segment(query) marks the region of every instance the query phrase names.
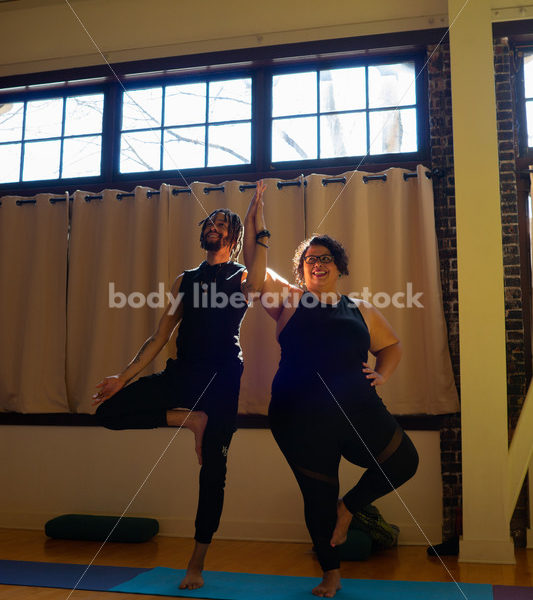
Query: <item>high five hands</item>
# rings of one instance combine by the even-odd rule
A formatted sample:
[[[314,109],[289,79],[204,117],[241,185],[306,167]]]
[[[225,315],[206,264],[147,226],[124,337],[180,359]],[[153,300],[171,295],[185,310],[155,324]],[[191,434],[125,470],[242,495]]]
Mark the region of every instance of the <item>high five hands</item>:
[[[256,234],[257,233],[266,229],[264,220],[263,207],[264,209],[263,195],[266,189],[266,185],[262,179],[257,183],[256,190],[248,208],[245,218],[245,227],[249,227],[253,225]]]

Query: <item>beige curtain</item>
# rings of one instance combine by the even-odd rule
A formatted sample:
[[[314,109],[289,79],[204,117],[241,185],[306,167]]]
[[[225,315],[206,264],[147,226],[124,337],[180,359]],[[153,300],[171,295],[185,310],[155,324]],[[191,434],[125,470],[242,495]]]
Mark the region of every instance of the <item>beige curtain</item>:
[[[196,225],[216,208],[227,207],[240,215],[243,220],[255,189],[249,189],[249,182],[230,181],[215,186],[203,183],[194,183],[188,188],[174,187],[170,193],[169,226],[169,237],[171,281],[185,269],[195,268],[205,257],[205,252],[201,250],[199,242],[200,228]],[[270,397],[270,385],[279,361],[279,348],[275,338],[275,324],[258,303],[247,310],[241,330],[241,343],[243,350],[245,369],[242,377],[239,410],[243,414],[266,414]],[[269,266],[289,278],[291,257],[297,244],[304,237],[303,179],[295,180],[296,185],[285,185],[277,179],[264,180],[267,186],[264,197],[266,224],[273,233],[269,258]],[[175,342],[173,338],[171,345],[175,354]],[[243,261],[242,254],[238,260]]]
[[[199,246],[199,222],[217,207],[228,207],[243,217],[254,191],[247,182],[230,181],[216,186],[194,182],[189,189],[164,185],[157,191],[138,187],[133,195],[111,190],[104,191],[101,198],[88,201],[86,192],[77,192],[73,198],[69,247],[68,298],[65,304],[68,211],[66,202],[51,204],[47,195],[38,195],[35,204],[16,205],[16,198],[3,197],[0,209],[0,282],[2,286],[0,388],[1,409],[25,412],[93,412],[92,397],[96,383],[123,368],[156,327],[168,300],[166,296],[175,277],[186,269],[195,268],[206,256]],[[401,365],[389,383],[378,391],[395,414],[442,414],[459,409],[451,368],[442,305],[431,181],[420,166],[417,177],[404,179],[404,169],[385,170],[386,180],[364,180],[364,172],[345,173],[346,183],[323,183],[324,176],[315,175],[287,184],[276,179],[266,180],[265,217],[272,236],[268,265],[292,282],[291,261],[297,243],[317,230],[339,239],[349,252],[351,275],[341,281],[343,293],[372,294],[368,298],[380,309],[400,336],[405,350]],[[241,385],[240,413],[266,414],[270,395],[270,385],[280,357],[273,322],[257,302],[248,312],[240,332],[246,366]],[[162,370],[169,355],[176,355],[174,338],[142,375]],[[69,400],[66,404],[65,376]]]
[[[65,362],[66,301],[65,297],[67,262],[68,198],[53,203],[54,197],[46,194],[39,194],[34,198],[35,202],[20,202],[28,199],[10,196],[1,198],[0,216],[0,410],[27,413],[36,412],[51,413],[68,411],[64,374]]]
[[[432,185],[424,167],[418,166],[417,177],[404,179],[405,170],[396,168],[383,171],[387,181],[363,178],[377,174],[358,172],[345,173],[346,184],[336,183],[323,184],[324,175],[313,175],[307,178],[306,199],[306,228],[309,236],[316,231],[328,234],[342,242],[348,252],[350,275],[340,281],[344,294],[369,292],[373,295],[368,299],[384,314],[402,341],[404,353],[401,363],[389,382],[377,390],[393,414],[442,414],[457,411],[459,407],[448,348],[446,326],[443,312],[438,253],[435,229]]]
[[[66,373],[69,402],[72,412],[93,412],[92,397],[96,384],[104,377],[118,372],[129,362],[146,339],[154,332],[167,302],[165,294],[168,289],[168,186],[162,186],[158,193],[151,195],[152,189],[137,187],[133,197],[121,197],[122,192],[111,190],[103,191],[101,199],[86,200],[88,193],[80,191],[74,194],[70,242],[67,323],[67,368]],[[140,375],[144,375],[163,369],[166,356],[163,352]]]

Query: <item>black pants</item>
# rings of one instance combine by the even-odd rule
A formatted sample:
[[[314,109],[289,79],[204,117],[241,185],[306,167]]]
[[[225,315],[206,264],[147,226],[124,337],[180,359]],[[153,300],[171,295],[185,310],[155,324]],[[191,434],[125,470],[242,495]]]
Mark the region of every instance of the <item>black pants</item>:
[[[200,472],[198,508],[195,523],[196,529],[195,540],[201,543],[210,543],[214,533],[218,528],[223,505],[228,450],[235,428],[242,366],[238,364],[224,365],[208,365],[169,360],[163,372],[140,378],[97,407],[96,416],[102,425],[111,429],[147,429],[166,426],[166,411],[173,408],[185,408],[205,411],[209,417],[202,444],[202,466]]]
[[[374,406],[359,412],[347,412],[346,417],[336,405],[330,410],[316,409],[317,405],[311,402],[306,405],[284,397],[273,397],[269,411],[272,433],[295,475],[304,499],[305,521],[315,547],[320,565],[324,571],[339,568],[338,549],[331,547],[330,542],[337,518],[337,504],[339,496],[338,470],[341,456],[353,463],[366,468],[361,478],[343,498],[345,505],[352,514],[401,485],[413,476],[418,466],[418,454],[410,439],[399,427],[397,422],[377,397]]]

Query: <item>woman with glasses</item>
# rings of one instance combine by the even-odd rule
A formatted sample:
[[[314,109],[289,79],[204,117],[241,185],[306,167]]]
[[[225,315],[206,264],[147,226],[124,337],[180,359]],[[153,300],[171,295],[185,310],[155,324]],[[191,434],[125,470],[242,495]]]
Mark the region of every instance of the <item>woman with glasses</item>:
[[[277,336],[281,349],[281,361],[273,382],[269,415],[272,431],[297,480],[303,495],[306,521],[323,573],[323,580],[313,591],[313,595],[331,598],[341,588],[337,546],[346,540],[349,525],[355,512],[404,483],[414,475],[418,465],[418,455],[411,441],[385,407],[376,392],[376,386],[386,383],[398,364],[401,356],[400,342],[385,318],[368,302],[351,299],[337,292],[337,281],[348,273],[348,258],[340,243],[325,234],[304,241],[297,249],[293,261],[297,286],[293,286],[269,269],[261,293],[269,293],[267,311],[277,322]],[[341,456],[366,469],[359,481],[339,500],[338,468]],[[369,351],[377,358],[374,368],[367,362]],[[286,297],[297,299],[291,303]]]

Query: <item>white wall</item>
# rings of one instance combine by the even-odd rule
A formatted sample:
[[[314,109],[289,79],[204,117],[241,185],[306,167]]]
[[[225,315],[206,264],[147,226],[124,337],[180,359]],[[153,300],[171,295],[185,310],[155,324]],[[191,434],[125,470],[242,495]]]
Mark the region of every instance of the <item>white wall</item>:
[[[48,519],[65,513],[104,514],[121,515],[176,432],[172,429],[113,432],[102,428],[2,426],[0,430],[0,479],[3,483],[0,493],[0,527],[42,529]],[[303,519],[303,506],[297,485],[269,430],[239,430],[234,437],[229,455],[229,469],[224,512],[218,536],[222,538],[303,541],[309,540]],[[184,429],[176,437],[127,512],[128,516],[149,516],[159,519],[162,535],[193,537],[197,494],[197,467],[193,449],[193,436]],[[433,543],[441,541],[442,496],[438,432],[410,432],[421,458],[419,470],[413,479],[398,490],[406,505]],[[425,539],[394,493],[376,503],[386,519],[402,528],[400,542],[404,544],[427,544]],[[346,491],[362,470],[344,462],[341,469],[341,491]]]
[[[330,4],[321,0],[272,0],[263,3],[244,0],[201,0],[197,2],[182,0],[130,0],[71,0],[72,11],[64,0],[20,0],[0,5],[0,20],[2,27],[0,62],[0,76],[105,63],[96,46],[110,63],[224,50],[405,31],[447,26],[447,0],[415,0],[368,2],[364,0],[337,0],[333,11]]]

